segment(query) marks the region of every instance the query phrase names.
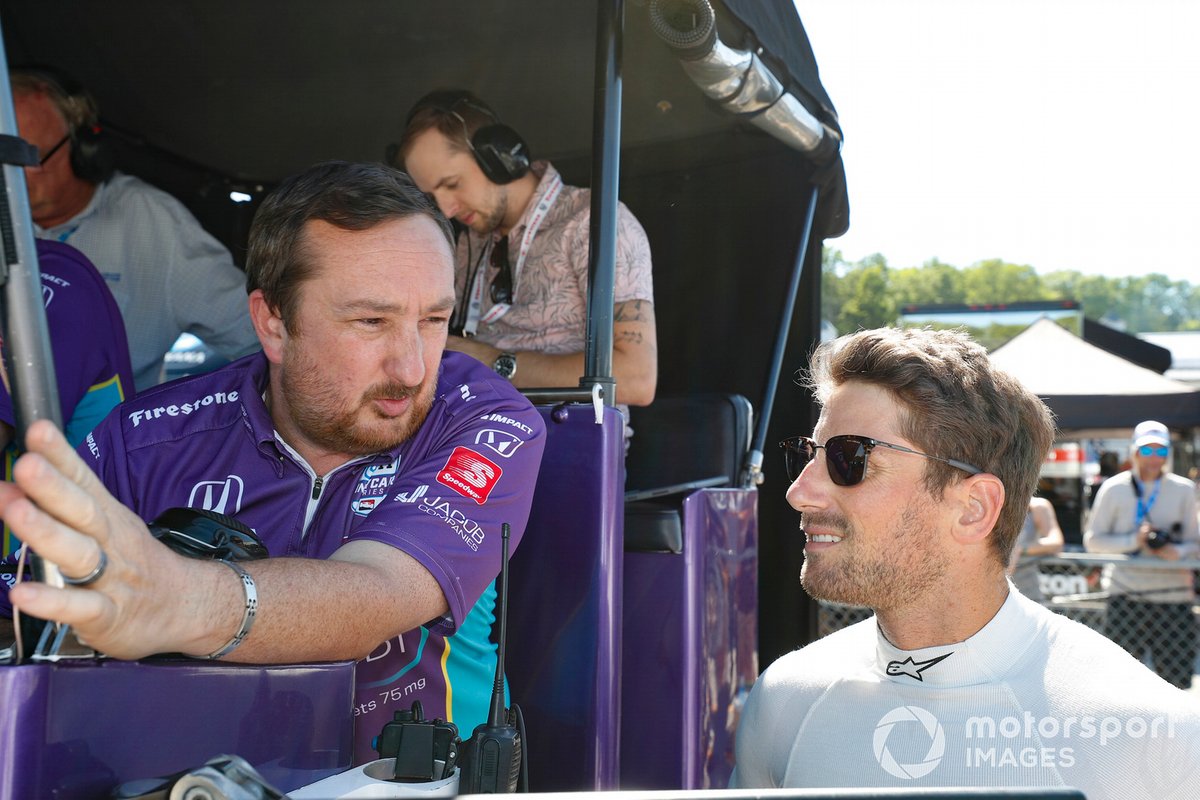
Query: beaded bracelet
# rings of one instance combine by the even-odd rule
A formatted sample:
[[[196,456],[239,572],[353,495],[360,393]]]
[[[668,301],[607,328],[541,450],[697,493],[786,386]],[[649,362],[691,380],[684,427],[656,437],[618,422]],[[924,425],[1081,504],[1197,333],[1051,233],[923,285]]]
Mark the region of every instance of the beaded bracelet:
[[[245,603],[244,615],[239,629],[230,641],[216,651],[202,658],[208,660],[214,660],[226,656],[239,646],[249,634],[253,625],[257,612],[258,599],[255,581],[249,573],[238,563],[223,559],[217,559],[218,562],[224,564],[233,570],[240,577],[244,591]]]

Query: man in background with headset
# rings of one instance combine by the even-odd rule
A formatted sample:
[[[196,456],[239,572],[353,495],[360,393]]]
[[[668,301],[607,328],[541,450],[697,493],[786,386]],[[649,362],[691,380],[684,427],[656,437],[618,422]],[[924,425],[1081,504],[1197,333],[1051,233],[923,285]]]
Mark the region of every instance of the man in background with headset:
[[[466,229],[456,248],[456,287],[458,302],[447,347],[472,355],[521,388],[576,386],[583,375],[590,215],[590,190],[564,185],[558,172],[547,161],[531,163],[527,145],[513,129],[499,123],[489,106],[467,91],[434,91],[419,100],[410,111],[400,143],[389,149],[389,162],[408,171],[420,189],[432,195],[443,212]],[[657,344],[653,303],[650,248],[644,230],[624,204],[618,208],[613,356],[617,403],[646,406],[654,399],[657,377]]]
[[[86,254],[104,277],[124,318],[136,388],[141,391],[160,382],[164,356],[182,332],[191,332],[230,360],[259,348],[247,308],[244,273],[236,267],[228,250],[202,228],[194,217],[176,198],[134,177],[116,172],[100,126],[96,101],[81,85],[57,70],[38,68],[14,69],[9,73],[19,134],[40,151],[40,165],[24,169],[36,236],[69,244]]]

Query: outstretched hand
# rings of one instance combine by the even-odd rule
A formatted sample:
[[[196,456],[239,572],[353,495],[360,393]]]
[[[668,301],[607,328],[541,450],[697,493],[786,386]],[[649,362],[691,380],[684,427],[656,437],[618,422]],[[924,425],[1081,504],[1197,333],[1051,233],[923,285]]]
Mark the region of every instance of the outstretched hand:
[[[15,484],[0,483],[0,516],[26,545],[48,562],[56,564],[65,579],[87,579],[100,568],[100,573],[85,585],[58,588],[34,581],[19,582],[9,593],[10,602],[23,613],[72,626],[80,641],[112,657],[132,659],[161,652],[204,652],[203,645],[187,639],[186,588],[196,577],[195,570],[205,565],[190,563],[155,540],[142,520],[112,496],[52,423],[41,419],[29,426],[26,435],[26,453],[17,461],[13,472]]]

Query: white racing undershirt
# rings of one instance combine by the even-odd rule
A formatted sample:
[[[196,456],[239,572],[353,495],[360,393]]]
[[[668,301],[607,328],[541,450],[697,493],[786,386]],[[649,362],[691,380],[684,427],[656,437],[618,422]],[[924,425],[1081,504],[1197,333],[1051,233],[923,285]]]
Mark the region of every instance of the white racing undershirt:
[[[759,677],[737,731],[737,766],[730,785],[749,788],[789,787],[1074,786],[1092,800],[1141,798],[1145,800],[1194,800],[1200,781],[1200,701],[1161,680],[1102,635],[1047,610],[1010,588],[1010,595],[994,618],[973,637],[956,644],[905,652],[882,637],[874,618],[845,629],[781,658]]]

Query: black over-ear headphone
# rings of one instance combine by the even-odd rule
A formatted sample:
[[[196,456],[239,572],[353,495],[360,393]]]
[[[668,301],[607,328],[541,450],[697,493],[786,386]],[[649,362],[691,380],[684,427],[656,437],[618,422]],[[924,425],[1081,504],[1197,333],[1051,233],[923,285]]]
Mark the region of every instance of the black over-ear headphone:
[[[406,119],[406,128],[416,114],[427,109],[437,110],[454,117],[462,124],[464,136],[480,169],[491,182],[500,185],[510,183],[526,175],[530,171],[531,160],[528,145],[514,129],[501,123],[494,112],[468,92],[459,90],[438,90],[428,94],[416,103]],[[479,128],[473,136],[468,135],[467,123],[457,109],[464,106],[469,107],[491,118],[494,123]]]
[[[29,77],[52,95],[55,106],[67,121],[70,148],[69,159],[73,173],[80,179],[93,183],[100,183],[112,176],[114,169],[114,157],[99,121],[97,104],[89,92],[75,79],[58,69],[45,66],[13,69],[12,71]]]

